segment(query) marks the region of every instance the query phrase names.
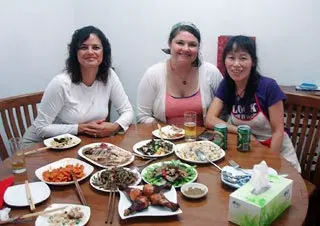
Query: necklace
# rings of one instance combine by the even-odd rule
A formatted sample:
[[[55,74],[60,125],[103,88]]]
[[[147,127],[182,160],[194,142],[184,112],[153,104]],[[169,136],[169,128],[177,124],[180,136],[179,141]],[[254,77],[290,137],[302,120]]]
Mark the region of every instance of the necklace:
[[[245,90],[245,88],[243,89],[239,92],[238,88],[237,90],[237,96],[240,97],[244,94]]]
[[[191,73],[188,73],[187,77],[185,78],[182,77],[184,76],[179,75],[174,69],[172,66],[171,60],[169,60],[170,68],[172,72],[182,80],[182,84],[185,85],[187,85],[187,81]]]

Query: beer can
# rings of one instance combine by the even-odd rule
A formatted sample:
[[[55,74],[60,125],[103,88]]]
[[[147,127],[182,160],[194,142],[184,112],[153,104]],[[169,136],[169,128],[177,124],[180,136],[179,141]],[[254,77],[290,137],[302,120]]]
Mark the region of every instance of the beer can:
[[[219,146],[224,150],[227,150],[227,140],[228,132],[227,127],[226,125],[222,123],[219,123],[215,125],[214,130],[215,131],[214,138],[213,142]]]
[[[251,131],[250,126],[246,125],[239,125],[237,128],[237,150],[240,151],[250,151],[250,145]]]

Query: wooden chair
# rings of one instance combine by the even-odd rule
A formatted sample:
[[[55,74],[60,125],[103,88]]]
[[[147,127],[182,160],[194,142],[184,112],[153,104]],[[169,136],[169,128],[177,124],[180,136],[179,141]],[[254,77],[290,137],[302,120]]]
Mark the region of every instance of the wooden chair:
[[[285,127],[290,130],[290,136],[293,144],[296,149],[296,151],[302,170],[302,176],[305,180],[308,192],[310,197],[314,192],[316,188],[320,188],[320,167],[319,154],[317,151],[320,135],[320,97],[310,95],[295,93],[286,93],[287,97],[285,104],[285,108],[287,116]]]
[[[31,125],[32,121],[36,118],[37,114],[37,104],[40,103],[41,99],[43,95],[43,92],[36,92],[38,93],[33,93],[16,96],[0,99],[0,110],[2,122],[6,137],[4,135],[0,136],[0,156],[2,160],[8,157],[8,152],[5,147],[3,140],[10,139],[13,137],[22,137],[26,129]]]

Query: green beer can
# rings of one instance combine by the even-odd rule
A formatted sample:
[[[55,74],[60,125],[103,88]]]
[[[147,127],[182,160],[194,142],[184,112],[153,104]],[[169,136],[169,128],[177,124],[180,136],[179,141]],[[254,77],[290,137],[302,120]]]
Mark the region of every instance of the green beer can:
[[[224,150],[227,150],[227,138],[228,132],[227,127],[226,125],[222,123],[219,123],[215,125],[214,130],[214,138],[213,142],[219,146]]]
[[[250,151],[250,144],[251,130],[250,126],[246,125],[239,125],[237,128],[237,150],[240,151],[244,152],[246,151]]]

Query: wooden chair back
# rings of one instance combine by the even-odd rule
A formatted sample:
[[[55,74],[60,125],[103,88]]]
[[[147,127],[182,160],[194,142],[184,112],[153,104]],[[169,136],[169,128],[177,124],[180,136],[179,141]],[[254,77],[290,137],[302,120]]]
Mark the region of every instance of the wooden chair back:
[[[285,127],[290,131],[290,136],[293,144],[296,150],[297,155],[302,169],[302,176],[306,179],[320,188],[320,169],[319,152],[320,148],[317,149],[319,141],[320,135],[320,97],[315,96],[296,93],[286,93],[287,99],[285,103],[285,107],[286,117]]]
[[[5,147],[3,140],[5,139],[10,139],[13,137],[22,137],[26,129],[31,126],[31,124],[37,116],[37,105],[41,100],[44,92],[36,92],[38,93],[33,93],[16,96],[0,99],[0,110],[3,127],[5,132],[6,138],[5,138],[3,134],[0,138],[0,146],[1,150],[0,151],[1,155],[0,155],[2,159],[8,157],[8,152],[2,148]]]

